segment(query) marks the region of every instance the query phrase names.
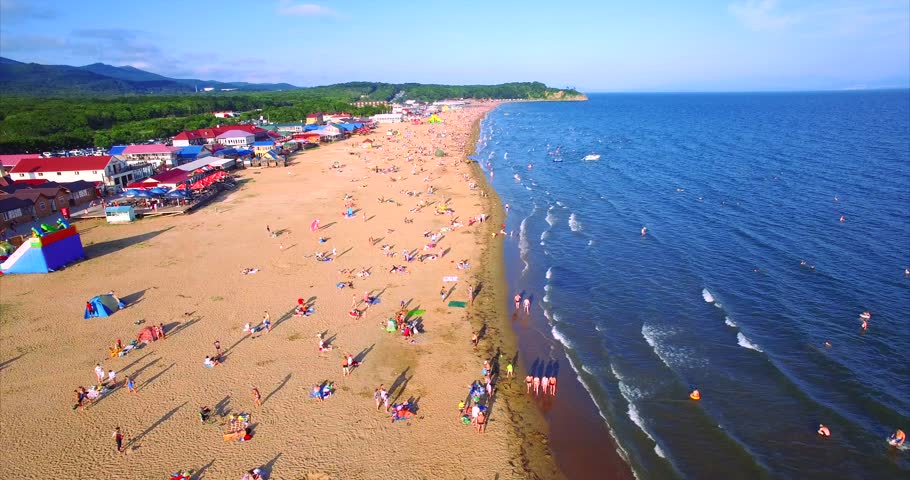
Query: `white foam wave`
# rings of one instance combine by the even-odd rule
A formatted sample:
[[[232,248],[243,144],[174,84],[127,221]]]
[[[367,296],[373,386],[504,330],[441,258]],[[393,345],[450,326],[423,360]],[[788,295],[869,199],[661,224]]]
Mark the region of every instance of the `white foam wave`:
[[[713,295],[706,289],[708,288],[704,288],[702,291],[702,295],[705,301],[706,302],[711,303],[715,302],[715,299]]]
[[[548,209],[547,215],[546,215],[545,219],[547,223],[552,227],[554,224],[555,226],[556,218],[552,213],[552,212],[554,208],[555,207],[551,206]]]
[[[578,221],[575,213],[574,212],[570,214],[570,216],[568,222],[569,228],[570,226],[571,231],[576,232],[580,231],[582,227],[581,226],[581,225]]]
[[[656,454],[660,457],[665,459],[667,458],[665,454],[658,444],[657,445],[655,441],[655,445],[654,450]]]
[[[525,186],[526,190],[530,191],[534,190],[531,187],[527,186]]]
[[[573,347],[572,343],[560,332],[559,332],[555,326],[551,327],[551,332],[554,338],[558,341],[567,349],[572,349]]]
[[[725,316],[725,324],[731,327],[736,328],[737,326],[735,322],[728,316]]]
[[[551,285],[547,284],[544,286],[544,290],[548,292],[552,289]]]
[[[546,272],[545,277],[548,280],[552,278],[552,267],[549,267]]]
[[[667,343],[666,339],[675,335],[678,333],[670,328],[662,328],[646,324],[643,324],[641,332],[646,341],[661,361],[668,367],[707,367],[708,363],[707,360],[697,358],[692,350],[684,347],[675,347]]]
[[[554,323],[555,322],[561,322],[561,319],[557,312],[556,314],[554,311],[553,316]]]
[[[595,374],[588,365],[583,365],[582,368],[582,370],[591,375],[595,375]]]
[[[542,301],[545,302],[549,303],[550,302],[550,298],[548,293],[546,293],[543,297]]]
[[[521,221],[519,232],[519,249],[520,257],[525,265],[522,271],[524,273],[528,270],[529,266],[528,258],[528,254],[530,247],[527,237],[527,217]]]
[[[624,377],[616,370],[615,366],[611,363],[610,365],[611,371],[616,379],[620,381],[622,381]]]
[[[594,244],[594,240],[592,239],[590,240],[589,240],[587,244],[588,246],[592,246]]]
[[[759,347],[750,341],[742,332],[738,332],[737,335],[738,345],[742,346],[742,347],[754,350],[760,352],[764,351]]]
[[[504,153],[503,159],[506,160],[508,159],[508,152]]]
[[[558,201],[556,201],[556,205],[561,206],[559,207],[564,207],[564,204],[562,202]]]

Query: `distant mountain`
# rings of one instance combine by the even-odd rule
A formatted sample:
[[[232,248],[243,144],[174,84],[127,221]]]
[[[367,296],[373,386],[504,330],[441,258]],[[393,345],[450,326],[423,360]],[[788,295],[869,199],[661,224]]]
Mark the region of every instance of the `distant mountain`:
[[[249,92],[260,91],[290,90],[299,88],[286,83],[270,84],[259,84],[244,82],[221,82],[209,80],[189,79],[174,79],[128,66],[115,66],[99,63],[78,67],[62,65],[44,65],[20,62],[0,56],[0,89],[4,94],[37,96],[42,95],[110,95],[139,94],[182,94],[200,92],[210,87],[211,91],[233,90]]]

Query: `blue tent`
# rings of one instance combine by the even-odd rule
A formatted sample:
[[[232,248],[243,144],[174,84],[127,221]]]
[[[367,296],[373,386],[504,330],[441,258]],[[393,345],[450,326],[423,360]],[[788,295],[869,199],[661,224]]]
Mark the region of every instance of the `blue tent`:
[[[120,304],[111,294],[102,294],[94,297],[87,302],[84,319],[87,319],[97,317],[108,317],[123,307],[121,302]]]
[[[168,188],[162,187],[154,187],[150,189],[149,188],[149,192],[155,195],[163,195],[167,193],[168,192]]]
[[[149,198],[153,197],[153,194],[145,190],[130,189],[125,192],[124,191],[124,195],[131,198]]]
[[[187,191],[183,190],[174,190],[164,195],[169,198],[177,198],[186,199],[191,198],[191,196]]]

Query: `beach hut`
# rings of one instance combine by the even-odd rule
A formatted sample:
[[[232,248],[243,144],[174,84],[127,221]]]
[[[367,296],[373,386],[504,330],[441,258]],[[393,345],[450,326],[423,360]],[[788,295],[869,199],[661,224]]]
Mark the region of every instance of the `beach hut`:
[[[105,208],[105,216],[108,223],[128,223],[135,220],[135,209],[131,206],[111,206]]]
[[[94,297],[87,302],[84,317],[84,319],[99,317],[108,317],[120,309],[118,302],[111,294],[102,294]]]

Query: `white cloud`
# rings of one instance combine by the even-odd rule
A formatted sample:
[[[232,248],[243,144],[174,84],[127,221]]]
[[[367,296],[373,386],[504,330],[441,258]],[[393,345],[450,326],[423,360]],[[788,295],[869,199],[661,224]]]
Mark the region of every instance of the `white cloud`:
[[[337,14],[333,9],[323,6],[315,4],[309,4],[295,3],[289,0],[281,0],[279,4],[278,11],[281,15],[302,16],[336,16]]]
[[[728,5],[728,11],[732,14],[748,27],[754,30],[771,30],[783,28],[795,23],[799,20],[796,16],[784,14],[777,12],[778,0],[745,0]]]

